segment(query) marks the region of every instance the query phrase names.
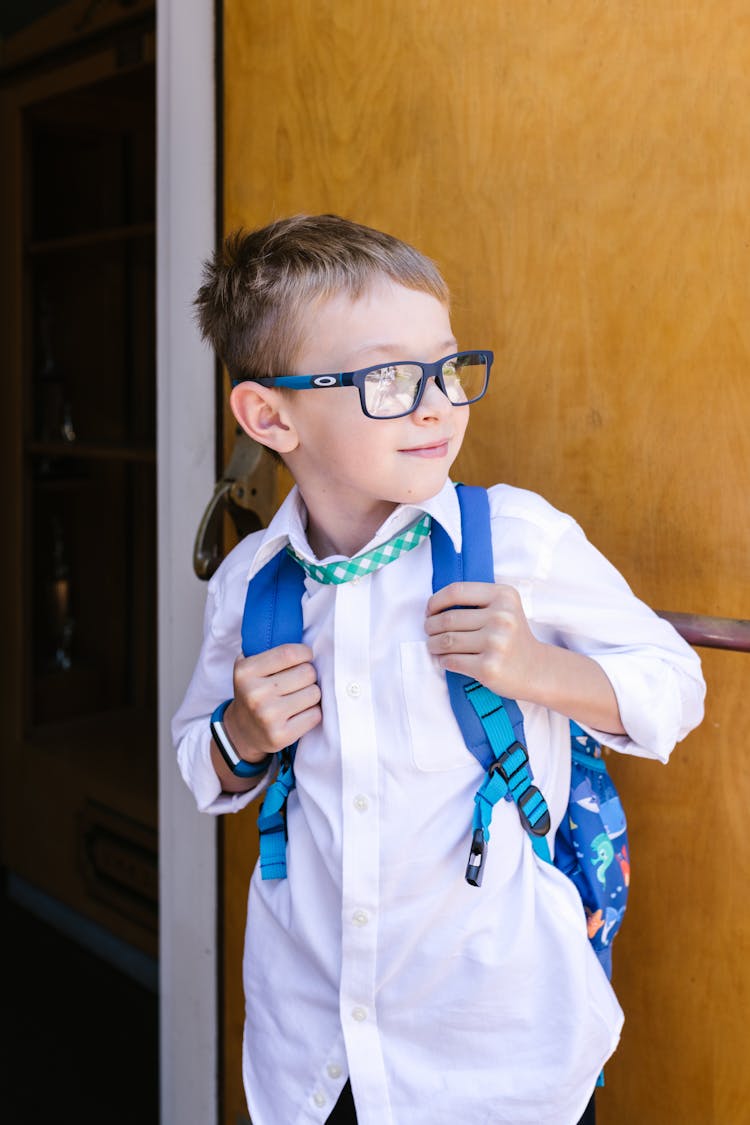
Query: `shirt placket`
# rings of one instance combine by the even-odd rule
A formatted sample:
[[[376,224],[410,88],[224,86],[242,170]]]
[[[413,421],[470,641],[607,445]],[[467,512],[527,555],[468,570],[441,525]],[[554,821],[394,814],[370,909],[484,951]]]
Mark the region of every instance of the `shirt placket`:
[[[369,645],[372,583],[378,575],[366,576],[336,588],[335,626],[335,684],[341,743],[342,783],[342,924],[340,1012],[352,1084],[356,1094],[359,1125],[387,1125],[391,1120],[376,1003],[376,979],[379,909],[380,805],[378,763],[372,683],[372,662],[374,658]]]

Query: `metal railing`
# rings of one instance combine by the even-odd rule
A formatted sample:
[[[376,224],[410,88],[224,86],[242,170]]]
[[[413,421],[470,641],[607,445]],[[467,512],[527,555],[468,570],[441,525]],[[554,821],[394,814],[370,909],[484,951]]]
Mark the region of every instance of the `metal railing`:
[[[703,615],[671,612],[658,610],[656,614],[671,623],[688,643],[696,647],[705,647],[744,652],[750,652],[750,620],[707,616]]]

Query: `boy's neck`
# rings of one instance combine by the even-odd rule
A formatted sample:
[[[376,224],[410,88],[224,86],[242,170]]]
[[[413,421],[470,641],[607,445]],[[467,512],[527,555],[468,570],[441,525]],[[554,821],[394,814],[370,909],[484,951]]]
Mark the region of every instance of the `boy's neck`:
[[[320,510],[318,506],[306,504],[308,514],[307,531],[308,543],[318,560],[334,555],[342,555],[347,558],[353,557],[363,550],[387,518],[398,505],[393,502],[383,501],[373,505],[368,511],[328,513]]]

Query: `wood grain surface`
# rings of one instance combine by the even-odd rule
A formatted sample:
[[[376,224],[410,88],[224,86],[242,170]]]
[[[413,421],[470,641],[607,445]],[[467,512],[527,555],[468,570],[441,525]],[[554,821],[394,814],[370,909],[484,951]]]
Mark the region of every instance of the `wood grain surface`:
[[[436,259],[452,288],[454,324],[461,346],[493,347],[497,356],[491,393],[476,409],[455,476],[482,485],[504,480],[536,490],[578,519],[594,543],[621,569],[639,595],[661,610],[749,617],[750,367],[750,6],[742,0],[639,0],[512,3],[499,0],[346,0],[224,0],[224,209],[226,230],[298,212],[334,211],[403,236]],[[615,984],[626,1014],[624,1037],[598,1100],[600,1125],[742,1125],[749,1120],[750,1072],[745,1064],[750,966],[749,855],[747,836],[750,661],[747,655],[704,651],[709,698],[705,723],[676,752],[670,766],[618,758],[612,768],[627,803],[633,855],[632,903],[615,951]],[[239,1044],[243,1012],[239,971],[246,890],[256,836],[253,812],[225,824],[225,1122],[234,1124],[242,1107]]]

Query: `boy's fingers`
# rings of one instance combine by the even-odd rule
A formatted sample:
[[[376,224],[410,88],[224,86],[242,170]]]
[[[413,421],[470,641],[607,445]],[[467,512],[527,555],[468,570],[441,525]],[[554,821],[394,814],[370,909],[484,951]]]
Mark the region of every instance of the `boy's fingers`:
[[[261,700],[250,701],[253,726],[247,730],[247,745],[268,752],[272,752],[295,741],[319,722],[322,714],[320,706],[321,693],[317,683],[290,695],[265,697]]]
[[[296,741],[321,722],[322,716],[322,712],[320,706],[313,706],[297,714],[289,720],[286,728],[287,732],[288,740],[286,744],[289,745]]]
[[[313,685],[317,686],[317,674],[313,665],[309,663],[297,665],[266,677],[275,693],[282,696],[290,696],[309,688]]]
[[[478,663],[476,654],[455,653],[437,657],[440,667],[446,671],[450,671],[455,672],[473,679],[480,679],[481,673],[481,669]]]
[[[444,587],[432,595],[427,604],[427,611],[428,615],[436,614],[453,607],[479,607],[488,605],[497,587],[490,583],[468,582],[456,582]]]
[[[241,656],[237,658],[236,669],[251,669],[253,674],[259,677],[267,677],[304,664],[309,664],[312,660],[312,652],[308,645],[291,643],[272,648],[254,656],[246,657]]]
[[[318,705],[321,700],[321,692],[317,682],[310,685],[288,697],[289,704],[293,706],[293,710],[290,714],[300,714]]]
[[[428,636],[435,636],[443,632],[460,631],[473,631],[482,627],[485,622],[485,613],[484,608],[461,609],[451,608],[440,613],[432,614],[427,617],[425,623],[425,630]]]
[[[450,584],[433,594],[427,604],[427,615],[438,613],[453,607],[485,607],[499,600],[511,606],[520,606],[521,602],[519,593],[515,586],[505,583],[458,582]]]
[[[437,656],[453,653],[470,654],[480,654],[485,650],[485,644],[483,634],[478,629],[469,631],[447,631],[428,638],[427,647],[430,653]]]
[[[270,675],[276,672],[295,667],[312,661],[312,651],[309,646],[301,643],[289,643],[267,650],[259,655],[258,659],[264,661],[262,674]]]
[[[289,717],[320,701],[320,691],[314,667],[309,664],[303,664],[262,678],[253,669],[238,669],[235,675],[235,698],[261,722],[274,724],[287,721]]]

